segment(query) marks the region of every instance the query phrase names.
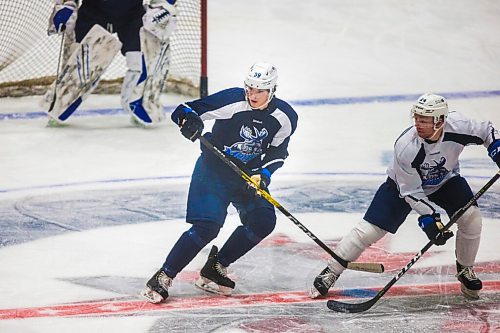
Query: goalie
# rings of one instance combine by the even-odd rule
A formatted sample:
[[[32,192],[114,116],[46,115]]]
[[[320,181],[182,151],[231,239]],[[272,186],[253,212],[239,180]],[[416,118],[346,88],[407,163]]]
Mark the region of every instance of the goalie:
[[[168,73],[170,50],[169,38],[176,26],[176,0],[83,0],[80,6],[77,0],[55,0],[55,6],[49,22],[49,33],[62,33],[61,51],[56,80],[46,94],[44,100],[49,114],[49,126],[57,126],[65,122],[96,87],[102,75],[119,51],[125,56],[127,70],[125,74],[121,90],[121,103],[123,108],[130,113],[132,123],[140,128],[158,124],[164,117],[163,107],[159,102],[159,96]],[[113,33],[117,34],[118,39],[114,37]]]

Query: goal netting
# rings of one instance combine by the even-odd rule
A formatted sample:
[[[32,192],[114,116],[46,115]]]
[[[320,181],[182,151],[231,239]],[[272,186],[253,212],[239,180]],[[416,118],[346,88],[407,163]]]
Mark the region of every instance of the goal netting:
[[[55,78],[61,37],[57,35],[47,36],[48,21],[53,7],[53,0],[0,0],[0,97],[11,96],[22,96],[43,94]],[[177,0],[178,14],[177,28],[171,39],[171,65],[165,90],[195,96],[203,94],[206,89],[206,58],[206,0]],[[122,80],[126,70],[124,56],[118,54],[104,74],[94,93],[116,93],[120,91]]]

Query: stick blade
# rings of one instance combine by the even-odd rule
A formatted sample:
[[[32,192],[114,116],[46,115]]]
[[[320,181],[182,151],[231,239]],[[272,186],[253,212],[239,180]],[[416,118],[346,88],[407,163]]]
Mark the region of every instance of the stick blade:
[[[338,312],[347,313],[357,313],[366,311],[372,307],[375,303],[377,300],[377,298],[373,298],[365,302],[359,303],[346,303],[333,300],[328,300],[327,303],[327,307],[331,310]]]
[[[378,263],[354,262],[349,262],[347,268],[352,270],[368,272],[373,273],[382,273],[384,272],[384,268],[383,264]]]

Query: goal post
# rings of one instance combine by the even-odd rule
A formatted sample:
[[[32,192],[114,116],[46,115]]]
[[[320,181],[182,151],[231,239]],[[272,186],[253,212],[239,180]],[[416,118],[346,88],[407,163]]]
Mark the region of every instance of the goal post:
[[[47,36],[48,21],[53,7],[53,0],[0,0],[0,97],[12,97],[44,94],[55,78],[61,36],[57,35]],[[206,96],[208,92],[207,61],[207,0],[177,0],[178,15],[176,29],[171,37],[171,57],[169,75],[164,91],[193,96]],[[99,84],[94,93],[105,93],[112,94],[120,92],[122,80],[126,70],[125,57],[119,53],[105,72]]]

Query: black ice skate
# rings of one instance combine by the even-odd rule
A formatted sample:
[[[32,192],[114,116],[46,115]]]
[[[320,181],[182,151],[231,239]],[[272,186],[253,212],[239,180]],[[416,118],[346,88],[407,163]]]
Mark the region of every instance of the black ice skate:
[[[330,288],[334,285],[339,276],[332,271],[328,265],[315,279],[311,288],[308,295],[312,298],[316,298],[320,296],[325,296],[328,292]]]
[[[474,271],[472,266],[462,266],[457,260],[456,264],[457,268],[457,274],[456,276],[461,283],[461,290],[464,295],[469,298],[474,299],[479,299],[479,292],[482,288],[482,284],[481,280],[477,278]]]
[[[227,296],[231,295],[232,291],[235,287],[235,283],[227,277],[227,272],[226,267],[221,265],[217,258],[218,250],[217,246],[213,246],[211,250],[207,261],[202,269],[200,273],[200,278],[196,281],[195,285],[200,289],[214,293],[221,294]]]
[[[142,296],[152,303],[159,303],[165,300],[169,296],[168,292],[168,288],[172,285],[172,278],[168,277],[164,271],[160,269],[153,275],[146,285],[147,288],[143,291],[141,293]]]

